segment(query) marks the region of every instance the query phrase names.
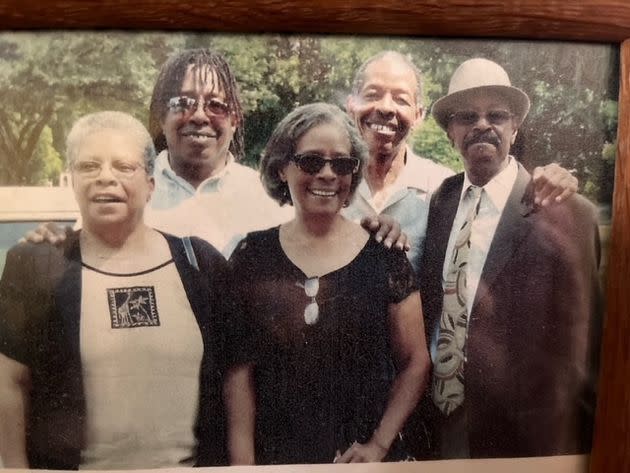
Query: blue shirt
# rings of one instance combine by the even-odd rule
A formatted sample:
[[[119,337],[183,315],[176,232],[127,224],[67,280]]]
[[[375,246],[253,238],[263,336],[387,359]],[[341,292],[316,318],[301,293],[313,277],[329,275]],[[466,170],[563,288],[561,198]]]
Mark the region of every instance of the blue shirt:
[[[427,159],[419,157],[407,148],[405,166],[391,187],[391,194],[382,209],[378,211],[373,202],[371,192],[366,181],[362,180],[359,185],[350,206],[343,210],[343,215],[354,221],[358,221],[363,217],[383,214],[391,216],[400,223],[402,231],[406,233],[411,247],[407,255],[410,262],[415,272],[419,274],[422,255],[426,235],[429,207],[431,195],[441,184],[444,179],[455,174],[451,169]]]

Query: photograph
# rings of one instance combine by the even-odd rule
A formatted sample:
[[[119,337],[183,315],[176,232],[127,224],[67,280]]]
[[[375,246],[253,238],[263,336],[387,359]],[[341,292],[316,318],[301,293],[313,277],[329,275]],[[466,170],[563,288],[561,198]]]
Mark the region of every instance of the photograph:
[[[301,465],[388,462],[376,471],[424,470],[437,472],[462,460],[491,472],[513,457],[530,468],[543,462],[586,469],[593,438],[611,232],[619,102],[620,52],[616,44],[372,36],[91,31],[0,32],[0,188],[3,204],[0,214],[0,382],[6,397],[0,408],[0,455],[4,467],[113,470],[236,465]]]

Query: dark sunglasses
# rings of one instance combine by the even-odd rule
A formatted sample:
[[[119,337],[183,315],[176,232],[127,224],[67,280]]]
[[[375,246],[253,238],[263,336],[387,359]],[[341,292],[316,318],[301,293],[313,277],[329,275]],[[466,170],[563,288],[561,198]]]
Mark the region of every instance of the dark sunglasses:
[[[319,173],[324,167],[328,163],[335,174],[340,176],[344,176],[358,172],[360,161],[358,158],[348,156],[329,159],[325,158],[320,155],[312,153],[296,154],[292,157],[292,161],[296,164],[298,168],[307,173],[313,175]]]
[[[483,115],[475,111],[467,111],[465,110],[456,112],[450,115],[449,119],[456,124],[464,126],[470,126],[476,124]],[[505,110],[491,110],[484,114],[486,119],[490,124],[497,125],[502,125],[514,117],[514,114]]]
[[[191,114],[196,111],[200,100],[189,96],[176,96],[178,97],[173,97],[168,100],[168,107],[172,112]],[[206,115],[211,115],[223,117],[228,115],[230,111],[229,105],[215,98],[208,99],[202,99],[202,107]]]

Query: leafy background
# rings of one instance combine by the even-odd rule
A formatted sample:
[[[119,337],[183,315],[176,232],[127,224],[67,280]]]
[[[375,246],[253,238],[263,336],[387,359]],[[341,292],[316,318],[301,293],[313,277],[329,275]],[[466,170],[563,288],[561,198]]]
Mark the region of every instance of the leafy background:
[[[606,205],[612,198],[617,122],[618,73],[618,50],[613,45],[580,43],[426,39],[385,37],[246,35],[98,32],[46,32],[42,33],[1,33],[0,41],[0,185],[44,185],[57,182],[65,167],[64,141],[72,123],[84,113],[108,109],[127,111],[147,124],[150,95],[159,67],[170,54],[183,48],[210,47],[224,53],[236,74],[245,108],[246,164],[256,168],[259,155],[275,124],[295,106],[315,101],[329,101],[344,106],[354,72],[365,59],[384,49],[392,49],[408,55],[424,73],[424,108],[446,92],[450,75],[461,62],[471,57],[480,56],[496,61],[505,67],[514,84],[527,92],[532,100],[532,108],[520,131],[513,153],[529,168],[554,161],[575,172],[580,182],[580,190],[596,203]],[[462,167],[458,156],[439,127],[429,115],[409,140],[416,152],[459,171]]]

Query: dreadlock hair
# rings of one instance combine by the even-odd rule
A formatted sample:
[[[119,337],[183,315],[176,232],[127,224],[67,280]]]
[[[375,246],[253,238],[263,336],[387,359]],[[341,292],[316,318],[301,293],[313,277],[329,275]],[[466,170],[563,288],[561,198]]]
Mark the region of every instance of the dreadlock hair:
[[[218,83],[214,85],[221,89],[225,95],[227,105],[236,120],[236,128],[229,149],[237,162],[244,157],[243,111],[235,78],[229,66],[224,57],[215,51],[200,48],[184,50],[173,55],[163,64],[158,75],[151,99],[149,113],[149,131],[153,139],[157,153],[167,148],[166,140],[162,130],[161,124],[167,113],[167,102],[172,97],[180,95],[182,83],[190,65],[204,83],[209,72],[213,72],[216,76]]]

